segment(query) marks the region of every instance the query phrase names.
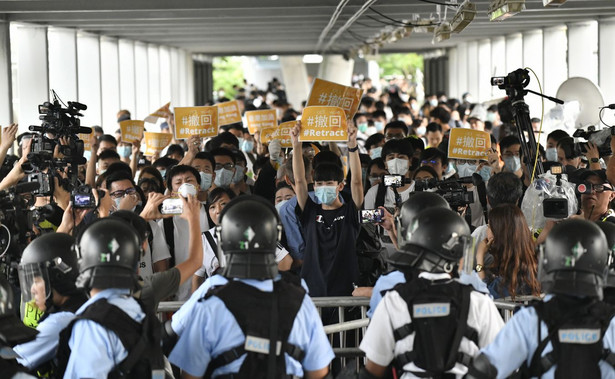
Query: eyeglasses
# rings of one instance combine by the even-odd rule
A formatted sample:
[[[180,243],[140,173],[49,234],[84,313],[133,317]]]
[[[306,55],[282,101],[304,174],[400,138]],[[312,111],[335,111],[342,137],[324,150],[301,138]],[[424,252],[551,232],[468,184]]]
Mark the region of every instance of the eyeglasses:
[[[613,191],[613,188],[609,186],[606,186],[602,184],[589,184],[588,182],[588,185],[591,185],[592,191],[594,191],[597,193],[602,193],[605,191]]]
[[[217,170],[219,170],[223,168],[228,170],[232,170],[235,166],[235,164],[231,163],[222,164],[218,163],[216,163],[215,168]]]
[[[423,160],[422,159],[421,164],[425,165],[427,164],[431,164],[436,165],[440,163],[438,160]]]
[[[133,187],[122,190],[120,190],[110,193],[110,196],[113,198],[121,198],[125,196],[126,195],[132,195],[136,193],[138,191]]]
[[[385,135],[385,139],[387,140],[396,139],[403,139],[404,137],[403,133],[396,134],[392,134],[388,133]]]

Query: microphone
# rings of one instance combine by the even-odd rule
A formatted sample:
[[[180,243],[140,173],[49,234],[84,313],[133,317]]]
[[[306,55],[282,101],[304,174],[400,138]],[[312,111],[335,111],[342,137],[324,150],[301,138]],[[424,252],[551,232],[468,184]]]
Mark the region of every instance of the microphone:
[[[32,192],[38,189],[41,183],[35,182],[21,182],[16,185],[6,190],[0,190],[0,197],[4,197],[8,196],[12,194],[20,194],[25,193]]]

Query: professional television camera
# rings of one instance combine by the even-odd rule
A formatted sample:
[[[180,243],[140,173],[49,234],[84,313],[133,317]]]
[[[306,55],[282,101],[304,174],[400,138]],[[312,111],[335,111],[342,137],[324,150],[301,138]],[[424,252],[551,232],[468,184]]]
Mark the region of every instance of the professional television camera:
[[[587,151],[587,141],[597,145],[600,157],[610,156],[612,153],[610,146],[612,135],[615,135],[615,128],[611,127],[597,131],[595,126],[589,126],[586,130],[578,129],[573,133],[573,137],[575,137],[575,144],[579,145],[581,152],[586,153]]]
[[[474,193],[468,190],[463,184],[473,184],[474,180],[473,176],[455,179],[438,180],[434,178],[419,180],[416,181],[415,187],[415,191],[425,191],[431,189],[435,189],[435,192],[443,196],[450,206],[454,210],[468,205],[474,203]]]

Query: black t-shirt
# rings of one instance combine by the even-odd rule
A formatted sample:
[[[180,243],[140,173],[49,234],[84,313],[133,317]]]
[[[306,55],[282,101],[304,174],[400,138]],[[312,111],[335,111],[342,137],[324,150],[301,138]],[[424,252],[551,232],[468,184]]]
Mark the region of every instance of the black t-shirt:
[[[350,296],[353,290],[353,283],[357,282],[359,273],[356,249],[356,243],[360,228],[357,209],[352,201],[347,202],[340,208],[333,210],[323,210],[321,205],[317,204],[308,197],[303,212],[297,204],[296,211],[305,240],[304,260],[300,276],[306,281],[311,296]]]

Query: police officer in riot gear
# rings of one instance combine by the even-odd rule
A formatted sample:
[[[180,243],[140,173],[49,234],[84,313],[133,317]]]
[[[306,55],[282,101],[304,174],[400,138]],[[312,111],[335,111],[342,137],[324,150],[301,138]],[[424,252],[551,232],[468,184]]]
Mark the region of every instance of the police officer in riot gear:
[[[612,362],[615,362],[615,323],[613,319],[615,307],[601,301],[606,280],[610,252],[605,235],[596,224],[581,219],[569,219],[557,224],[548,235],[539,260],[542,279],[543,291],[551,295],[546,300],[521,309],[507,324],[491,345],[483,349],[468,378],[506,377],[519,368],[522,374],[527,377],[569,378],[588,377],[613,377],[615,373]]]
[[[609,260],[608,272],[607,277],[607,282],[603,291],[603,300],[608,303],[615,305],[615,224],[608,222],[596,222],[596,225],[602,230],[606,237],[610,255]]]
[[[138,234],[130,225],[117,219],[105,218],[92,223],[79,238],[76,247],[79,257],[79,268],[80,274],[77,280],[77,286],[89,291],[90,299],[77,310],[76,317],[62,333],[58,355],[59,365],[65,377],[107,377],[124,376],[148,378],[163,373],[164,362],[160,346],[160,327],[154,315],[142,307],[131,295],[138,287],[136,268],[141,251]]]
[[[183,326],[179,339],[169,357],[170,362],[183,369],[183,378],[204,377],[280,378],[292,375],[309,378],[322,378],[328,375],[328,365],[334,356],[315,307],[297,278],[285,273],[279,275],[275,261],[275,253],[281,230],[279,217],[274,207],[267,201],[257,196],[241,196],[230,202],[223,211],[216,231],[219,243],[219,257],[226,257],[222,275],[215,275],[204,283],[192,296],[199,296],[198,300],[191,299],[184,305],[192,318]],[[199,289],[212,283],[217,283],[203,296]]]
[[[74,238],[68,234],[60,233],[50,233],[38,237],[25,248],[18,268],[22,298],[21,313],[25,324],[38,329],[39,333],[33,341],[15,346],[14,350],[19,354],[18,362],[29,369],[37,371],[41,375],[51,374],[54,365],[52,361],[56,354],[60,332],[69,324],[78,308],[84,304],[87,300],[85,293],[74,284],[79,273],[76,253],[73,251]]]
[[[400,284],[386,294],[376,309],[360,347],[366,354],[367,362],[361,378],[376,378],[384,376],[391,363],[407,377],[440,377],[445,374],[464,374],[478,350],[492,341],[504,324],[492,300],[485,294],[475,291],[472,286],[463,284],[454,278],[460,259],[471,246],[470,230],[464,219],[450,209],[435,207],[420,212],[406,228],[403,249],[391,258],[392,263],[400,267],[407,267],[419,271],[417,278],[407,283]]]

